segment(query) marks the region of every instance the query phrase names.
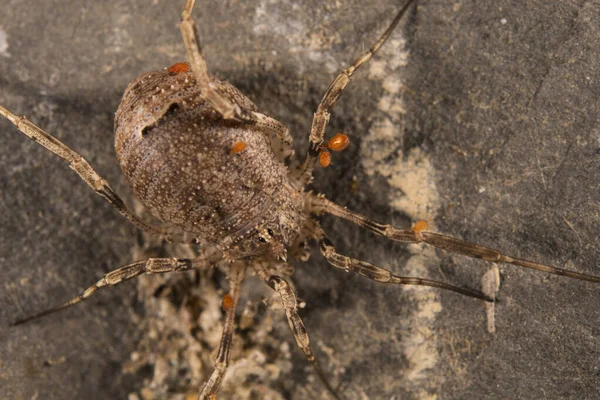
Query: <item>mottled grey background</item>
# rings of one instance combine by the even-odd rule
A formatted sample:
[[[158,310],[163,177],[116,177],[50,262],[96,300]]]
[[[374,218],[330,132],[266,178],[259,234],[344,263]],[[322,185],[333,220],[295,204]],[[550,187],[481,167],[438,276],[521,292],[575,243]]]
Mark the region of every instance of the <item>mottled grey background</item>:
[[[399,72],[405,84],[401,156],[417,148],[431,160],[443,207],[437,212],[436,229],[527,257],[599,276],[600,136],[600,2],[577,0],[497,1],[493,2],[425,0],[408,14],[405,35],[410,56],[407,68]],[[600,285],[502,266],[496,336],[487,334],[482,304],[451,293],[440,293],[443,308],[430,332],[440,359],[426,374],[434,382],[423,391],[400,376],[408,362],[402,350],[402,323],[413,304],[400,288],[385,287],[331,269],[316,253],[309,263],[297,267],[295,282],[308,307],[301,312],[314,341],[326,342],[345,362],[342,390],[350,398],[388,399],[392,398],[487,399],[595,399],[600,391]],[[72,296],[106,272],[130,261],[136,231],[60,161],[16,132],[6,121],[0,123],[0,399],[123,399],[142,384],[138,378],[121,374],[121,365],[129,356],[140,334],[128,316],[136,305],[133,283],[100,293],[81,307],[17,328],[8,328],[9,321]],[[35,121],[85,156],[125,197],[130,193],[120,176],[112,145],[112,119],[125,86],[138,72],[166,67],[185,55],[176,24],[183,1],[149,0],[51,0],[32,2],[0,0],[0,104]],[[402,2],[384,0],[317,1],[200,1],[195,10],[209,69],[239,87],[266,112],[291,128],[298,150],[304,150],[313,111],[334,74],[330,66],[343,66],[373,42]],[[360,138],[382,114],[376,104],[382,93],[382,82],[359,73],[333,113],[332,126],[352,133],[351,149],[334,157],[334,166],[317,174],[315,187],[343,205],[377,219],[407,225],[411,220],[389,206],[392,200],[385,179],[368,182],[360,162]],[[324,224],[341,251],[402,271],[403,248],[328,217]],[[442,254],[440,268],[431,268],[430,277],[476,288],[485,263]],[[301,356],[293,376],[282,376],[290,398],[307,377]]]

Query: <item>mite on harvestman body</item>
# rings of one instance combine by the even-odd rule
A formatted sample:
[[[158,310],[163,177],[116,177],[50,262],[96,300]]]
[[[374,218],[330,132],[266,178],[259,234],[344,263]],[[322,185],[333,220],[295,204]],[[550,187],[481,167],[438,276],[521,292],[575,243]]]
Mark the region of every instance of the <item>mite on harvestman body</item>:
[[[129,212],[107,183],[76,153],[31,123],[3,108],[0,112],[29,137],[64,159],[98,193],[141,229],[178,241],[192,241],[201,245],[201,255],[196,259],[153,259],[138,261],[110,273],[80,296],[58,307],[22,320],[18,323],[53,312],[84,300],[101,287],[113,285],[145,273],[160,273],[210,267],[218,262],[228,266],[230,286],[224,333],[214,373],[202,390],[200,398],[210,398],[216,394],[227,367],[239,291],[246,269],[250,268],[281,296],[288,320],[299,346],[334,396],[340,397],[318,367],[297,309],[296,297],[288,283],[269,268],[269,262],[287,259],[288,254],[305,260],[305,242],[316,240],[324,258],[333,266],[383,283],[433,286],[487,301],[491,299],[476,291],[418,277],[399,277],[380,267],[339,254],[312,215],[329,214],[348,220],[386,238],[407,243],[423,242],[439,248],[493,262],[502,262],[598,283],[600,278],[548,266],[504,255],[494,250],[436,233],[428,232],[425,224],[417,222],[412,229],[398,229],[366,219],[305,190],[316,162],[326,166],[322,156],[329,149],[335,150],[345,146],[346,139],[324,141],[330,111],[357,68],[364,64],[383,42],[409,7],[410,2],[403,7],[380,41],[334,80],[316,112],[306,157],[298,169],[288,170],[284,161],[291,156],[291,137],[285,127],[259,111],[255,105],[230,85],[208,75],[191,16],[194,1],[188,1],[182,16],[181,28],[190,64],[177,64],[166,70],[143,74],[130,85],[118,110],[115,124],[117,152],[121,166],[135,193],[153,215],[173,226],[169,231],[150,226]],[[270,141],[279,141],[282,153],[273,153]]]

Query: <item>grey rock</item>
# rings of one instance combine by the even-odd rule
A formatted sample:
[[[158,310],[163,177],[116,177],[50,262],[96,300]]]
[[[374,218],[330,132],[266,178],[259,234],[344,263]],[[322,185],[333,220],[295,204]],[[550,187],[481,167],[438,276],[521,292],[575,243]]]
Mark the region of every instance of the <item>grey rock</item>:
[[[600,4],[595,1],[461,2],[421,1],[376,60],[379,64],[360,71],[335,108],[329,132],[341,129],[352,137],[351,149],[334,155],[332,167],[317,172],[314,187],[338,203],[380,221],[408,227],[415,218],[431,216],[435,230],[500,249],[510,254],[599,276],[600,142]],[[434,290],[421,291],[379,285],[330,268],[315,251],[309,263],[298,263],[293,283],[308,306],[301,312],[322,365],[349,399],[575,398],[594,399],[600,391],[600,286],[503,265],[496,308],[496,334],[487,333],[484,306],[476,300]],[[152,373],[125,374],[123,368],[144,336],[138,321],[152,317],[132,282],[104,291],[78,307],[20,327],[9,328],[9,322],[74,296],[108,271],[130,262],[140,235],[58,159],[29,141],[4,120],[0,121],[0,338],[0,399],[123,399],[142,388]],[[177,25],[181,5],[166,1],[116,1],[50,0],[35,3],[3,0],[0,16],[0,104],[29,118],[82,154],[126,198],[132,195],[119,172],[113,149],[112,121],[126,84],[141,72],[165,67],[185,57]],[[293,133],[297,153],[304,155],[313,112],[334,74],[367,48],[387,25],[399,4],[391,1],[292,2],[232,1],[198,3],[195,14],[210,71],[234,84],[268,114],[286,124]],[[423,269],[430,278],[476,288],[490,264],[440,252],[412,249],[385,241],[344,222],[324,217],[324,226],[341,252],[373,262],[401,274]],[[293,369],[273,383],[285,398],[303,399],[323,392],[282,322],[273,333],[291,345]],[[423,197],[432,203],[409,208],[418,187],[431,188]],[[406,66],[399,46],[406,39]],[[405,186],[411,175],[425,180]],[[414,167],[415,175],[405,174],[402,167]]]

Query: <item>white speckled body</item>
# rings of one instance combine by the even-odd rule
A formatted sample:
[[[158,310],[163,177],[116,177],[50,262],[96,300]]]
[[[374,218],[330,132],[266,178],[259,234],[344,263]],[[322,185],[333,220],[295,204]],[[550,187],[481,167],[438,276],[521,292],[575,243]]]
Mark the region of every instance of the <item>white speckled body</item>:
[[[200,241],[220,245],[232,257],[252,256],[267,249],[259,240],[258,233],[263,230],[273,232],[270,248],[281,247],[276,253],[291,245],[308,216],[304,210],[304,195],[291,187],[288,178],[288,168],[274,155],[269,135],[252,124],[226,121],[201,99],[199,90],[191,72],[174,73],[164,70],[141,74],[128,87],[116,114],[115,127],[115,146],[121,168],[137,197],[154,216],[193,235]],[[258,111],[256,105],[228,83],[212,76],[212,83],[230,100],[246,110]],[[231,153],[236,142],[245,142],[246,148],[238,153]]]

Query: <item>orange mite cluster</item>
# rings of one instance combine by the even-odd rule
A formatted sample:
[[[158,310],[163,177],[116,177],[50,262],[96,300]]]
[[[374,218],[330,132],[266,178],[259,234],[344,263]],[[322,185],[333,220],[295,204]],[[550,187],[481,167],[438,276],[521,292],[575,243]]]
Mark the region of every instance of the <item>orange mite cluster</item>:
[[[170,73],[176,73],[189,72],[190,70],[190,65],[186,62],[182,62],[180,63],[176,63],[169,67],[167,71]]]
[[[350,142],[349,137],[341,132],[339,132],[329,140],[326,145],[321,148],[319,156],[319,162],[322,167],[328,167],[331,163],[331,155],[327,149],[334,151],[341,151],[345,150],[348,146]]]
[[[226,310],[230,309],[233,305],[233,301],[232,297],[228,294],[226,294],[223,298],[222,303],[222,307],[225,311]]]

